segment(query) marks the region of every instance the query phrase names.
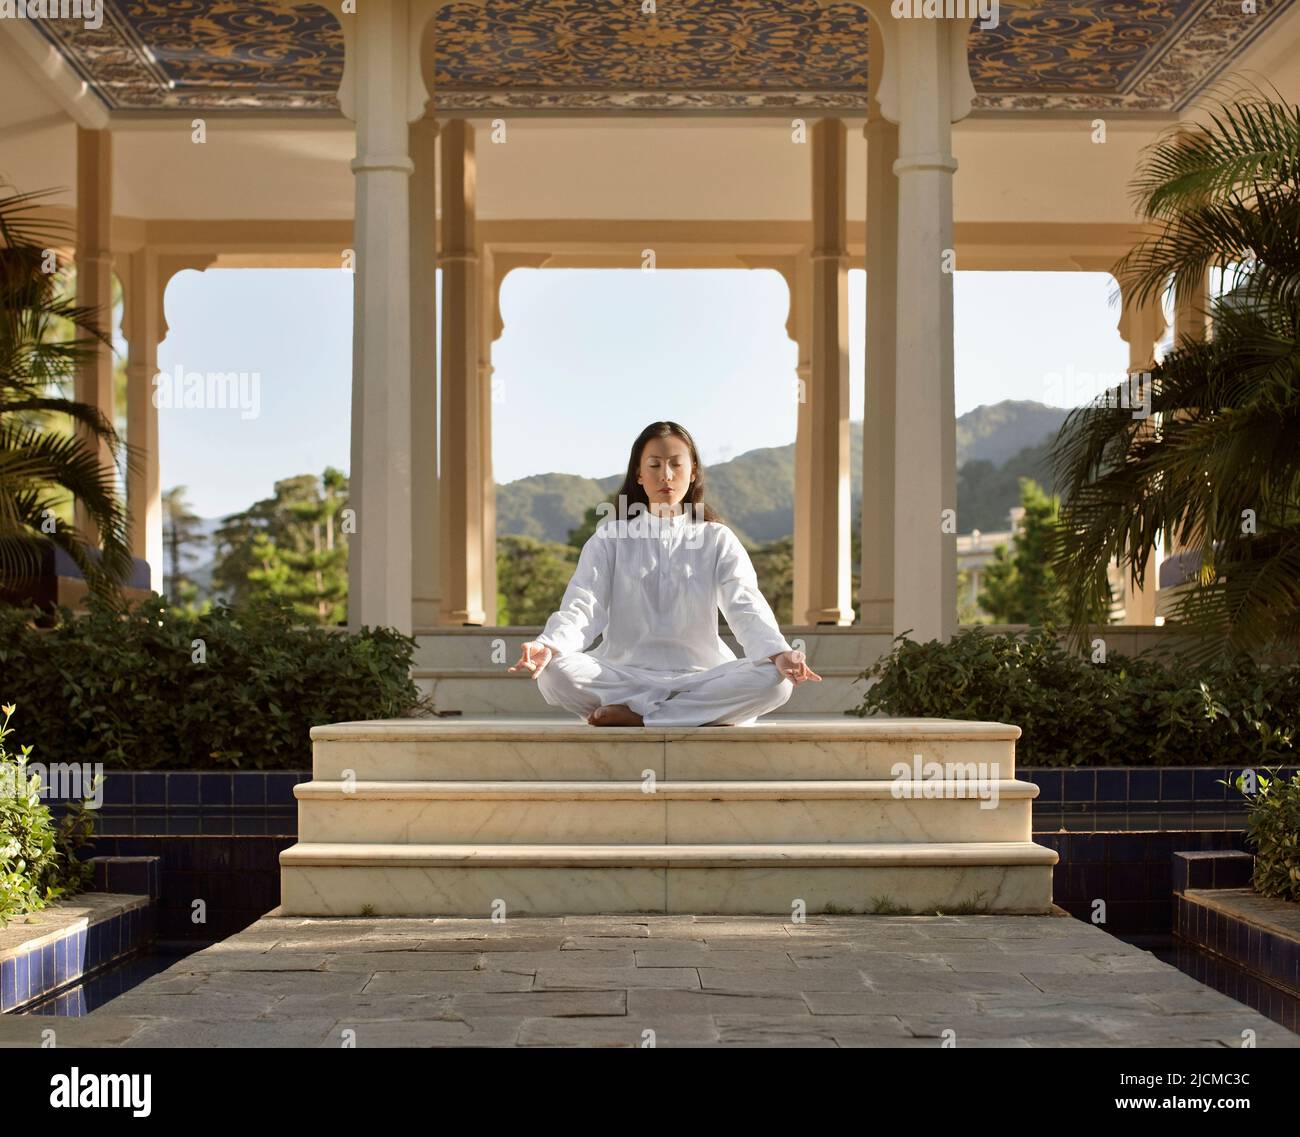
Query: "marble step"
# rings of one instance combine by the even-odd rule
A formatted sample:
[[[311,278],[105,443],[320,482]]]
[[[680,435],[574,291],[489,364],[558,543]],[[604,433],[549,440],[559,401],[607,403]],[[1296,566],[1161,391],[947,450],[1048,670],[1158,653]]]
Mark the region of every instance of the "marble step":
[[[510,673],[505,669],[518,658],[517,654],[497,668],[412,668],[412,677],[422,694],[432,698],[437,711],[460,711],[467,714],[520,713],[545,713],[553,709],[536,689],[530,677],[520,672]],[[796,685],[788,701],[774,712],[775,716],[814,712],[839,713],[861,706],[868,684],[860,677],[862,669],[830,667],[813,663],[813,668],[822,678],[821,682],[807,681]]]
[[[1033,783],[1010,780],[947,787],[953,795],[927,798],[927,784],[911,781],[656,782],[637,781],[389,782],[313,781],[296,785],[299,841],[310,843],[363,841],[384,844],[659,844],[680,845],[742,843],[990,841],[1021,842],[1032,839],[1032,801],[1039,791]]]
[[[809,915],[823,913],[978,911],[1002,913],[1045,913],[1051,910],[1052,869],[1058,854],[1029,842],[966,842],[921,844],[643,845],[433,845],[300,843],[280,853],[283,916],[413,916],[563,915],[636,913]]]
[[[898,778],[931,779],[926,763],[937,763],[953,775],[1002,781],[1015,779],[1015,744],[1020,728],[1005,724],[932,719],[859,718],[855,716],[764,717],[751,727],[594,728],[569,717],[501,716],[380,720],[325,725],[312,728],[313,778],[318,781],[545,781],[640,782],[649,770],[658,781],[886,781]]]

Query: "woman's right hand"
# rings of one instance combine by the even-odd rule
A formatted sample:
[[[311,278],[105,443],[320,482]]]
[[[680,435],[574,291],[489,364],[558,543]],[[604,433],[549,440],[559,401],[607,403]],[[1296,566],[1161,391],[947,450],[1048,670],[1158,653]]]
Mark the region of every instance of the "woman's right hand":
[[[553,656],[552,648],[538,641],[530,641],[522,644],[520,660],[508,669],[509,673],[523,668],[531,673],[531,677],[536,680]]]

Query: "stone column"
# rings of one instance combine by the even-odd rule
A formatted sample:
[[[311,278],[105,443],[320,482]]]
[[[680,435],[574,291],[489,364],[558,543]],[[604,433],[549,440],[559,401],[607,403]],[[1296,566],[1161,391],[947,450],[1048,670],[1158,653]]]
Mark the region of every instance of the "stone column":
[[[898,157],[898,127],[882,116],[877,98],[880,76],[884,66],[882,36],[871,35],[869,71],[871,90],[865,134],[867,148],[865,401],[863,413],[860,602],[862,627],[894,630],[893,580],[895,551],[894,520],[896,335],[897,331],[898,218],[898,180],[893,169]]]
[[[1174,311],[1173,316],[1174,348],[1180,347],[1182,340],[1204,341],[1208,335],[1210,319],[1209,269],[1193,277],[1180,275],[1174,282]],[[1191,141],[1192,133],[1182,129],[1175,137],[1180,146]]]
[[[793,578],[791,619],[796,625],[806,620],[812,593],[813,540],[812,536],[813,496],[813,427],[811,414],[813,318],[811,245],[798,253],[788,280],[791,296],[791,311],[787,326],[797,345],[796,374],[796,432],[794,486]]]
[[[1209,274],[1208,270],[1187,281],[1175,281],[1175,290],[1173,320],[1175,349],[1190,343],[1205,342],[1209,338],[1211,320],[1210,307]],[[1162,533],[1164,558],[1169,558],[1195,550],[1200,542],[1201,529],[1198,525],[1194,530],[1184,533],[1171,527]],[[1151,610],[1155,614],[1154,602]]]
[[[96,309],[96,325],[107,334],[112,332],[113,259],[111,246],[112,190],[112,156],[111,133],[107,130],[93,130],[77,127],[76,278],[76,305]],[[97,407],[110,424],[115,424],[115,390],[112,353],[107,343],[98,342],[92,355],[78,366],[74,387],[77,401]],[[74,524],[91,544],[99,544],[99,534],[79,501],[74,506]],[[107,444],[96,443],[100,464],[106,469],[113,469],[112,454]],[[89,444],[94,437],[83,428],[77,428],[81,438]]]
[[[159,451],[158,410],[153,398],[158,346],[164,336],[161,281],[157,253],[146,246],[131,253],[124,291],[123,327],[128,344],[127,441],[132,453],[127,476],[127,504],[132,555],[148,562],[152,590],[161,594],[164,582],[164,558]]]
[[[850,480],[846,208],[846,130],[841,119],[827,118],[815,122],[812,133],[813,179],[812,318],[810,411],[811,445],[810,591],[807,609],[798,616],[808,624],[852,624],[850,541]]]
[[[965,54],[969,21],[938,19],[894,19],[885,0],[872,0],[873,32],[882,31],[885,66],[878,97],[883,115],[899,126],[898,189],[895,494],[894,631],[920,641],[951,638],[956,629],[956,535],[955,418],[953,383],[953,177],[957,164],[952,152],[951,123],[968,114],[973,93]]]
[[[480,395],[479,428],[480,481],[478,498],[482,517],[481,529],[482,601],[485,624],[494,625],[497,621],[496,508],[492,456],[493,389],[492,384],[493,366],[491,361],[494,317],[496,306],[497,278],[491,252],[479,246],[479,276],[482,292],[477,312],[478,316],[477,389]]]
[[[438,445],[439,441],[436,271],[437,267],[436,164],[439,124],[431,117],[424,117],[409,125],[409,141],[413,170],[410,180],[411,382],[412,621],[416,629],[437,626],[440,590]]]
[[[508,406],[509,391],[495,392],[492,384],[493,368],[491,360],[492,346],[503,333],[504,328],[500,305],[500,294],[504,278],[516,268],[538,268],[545,264],[551,254],[538,252],[496,251],[480,246],[480,270],[483,286],[480,326],[483,332],[479,353],[479,377],[484,396],[480,443],[484,457],[483,492],[483,596],[486,625],[499,625],[500,615],[497,608],[496,521],[495,484],[491,459],[492,415],[493,405]]]
[[[410,27],[414,9],[406,0],[364,3],[342,17],[348,54],[340,103],[356,124],[355,278],[350,508],[354,511],[356,530],[349,535],[349,627],[389,626],[409,635],[412,628],[411,360],[410,177],[414,166],[409,152],[408,123],[422,116],[427,97],[413,53],[422,29]]]
[[[1123,306],[1118,331],[1129,347],[1128,372],[1130,376],[1148,376],[1155,365],[1155,348],[1165,335],[1167,323],[1159,295],[1140,304],[1128,302]],[[1125,609],[1122,624],[1153,626],[1157,612],[1157,597],[1160,560],[1159,549],[1154,549],[1148,560],[1145,580],[1140,588],[1131,577],[1125,575]],[[1138,380],[1145,388],[1149,382],[1149,377]]]
[[[482,393],[479,388],[480,306],[479,264],[476,236],[476,170],[473,126],[463,119],[452,119],[442,129],[442,223],[443,315],[441,460],[440,490],[442,562],[442,623],[453,625],[482,625],[486,619],[483,601]]]
[[[1209,312],[1209,272],[1204,272],[1194,279],[1183,290],[1175,289],[1174,331],[1176,348],[1185,339],[1204,342],[1208,335],[1210,319]]]
[[[1174,281],[1173,313],[1173,348],[1177,349],[1189,343],[1206,341],[1210,331],[1209,270],[1193,276],[1184,276]],[[1160,562],[1194,550],[1199,542],[1199,527],[1186,535],[1169,527],[1161,533],[1161,546],[1154,550],[1148,564],[1146,587],[1142,590],[1141,623],[1153,623],[1160,606],[1154,593]],[[1148,426],[1154,430],[1155,423],[1149,421]],[[1144,595],[1148,591],[1153,592],[1149,598]],[[1161,315],[1161,328],[1165,324]]]
[[[1118,330],[1129,349],[1128,371],[1132,374],[1148,373],[1155,365],[1156,346],[1163,338],[1167,329],[1167,323],[1159,297],[1154,297],[1141,304],[1126,303],[1122,310]]]

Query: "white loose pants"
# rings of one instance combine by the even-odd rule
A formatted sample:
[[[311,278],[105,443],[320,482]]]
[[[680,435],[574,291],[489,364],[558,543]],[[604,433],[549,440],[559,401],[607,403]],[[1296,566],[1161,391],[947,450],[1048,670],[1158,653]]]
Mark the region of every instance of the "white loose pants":
[[[645,726],[754,725],[757,717],[786,703],[794,689],[793,681],[781,675],[774,661],[742,659],[728,661],[703,671],[672,672],[609,664],[584,652],[571,652],[552,657],[535,681],[546,703],[568,709],[585,721],[592,711],[603,705],[623,704],[642,716]]]

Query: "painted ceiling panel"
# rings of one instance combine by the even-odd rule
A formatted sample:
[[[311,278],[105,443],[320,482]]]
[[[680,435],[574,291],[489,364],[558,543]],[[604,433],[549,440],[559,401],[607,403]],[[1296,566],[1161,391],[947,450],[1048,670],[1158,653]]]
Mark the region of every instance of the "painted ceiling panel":
[[[456,2],[438,11],[434,66],[438,105],[451,110],[686,108],[690,109],[836,109],[862,111],[867,87],[868,20],[864,9],[850,2],[823,8],[814,0],[671,0],[649,16],[627,0],[489,0],[486,6]],[[1257,15],[1243,15],[1239,5],[1212,0],[1043,0],[1030,8],[1004,9],[998,27],[972,29],[970,52],[978,108],[991,110],[1178,111],[1222,71],[1294,0],[1259,0]],[[41,19],[34,22],[110,107],[125,109],[337,109],[336,93],[343,67],[343,36],[333,13],[311,3],[292,10],[250,0],[106,0],[102,28],[89,30],[76,20]]]

